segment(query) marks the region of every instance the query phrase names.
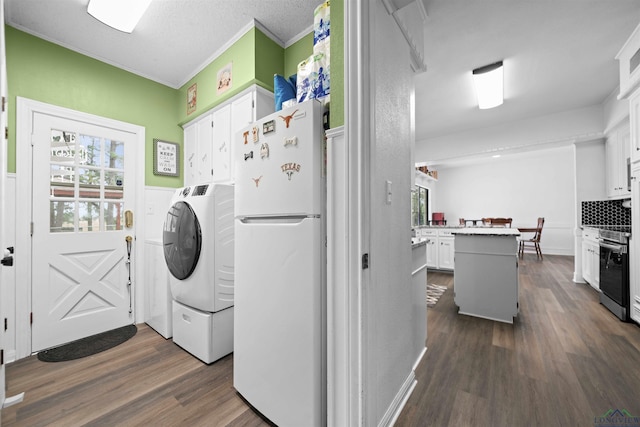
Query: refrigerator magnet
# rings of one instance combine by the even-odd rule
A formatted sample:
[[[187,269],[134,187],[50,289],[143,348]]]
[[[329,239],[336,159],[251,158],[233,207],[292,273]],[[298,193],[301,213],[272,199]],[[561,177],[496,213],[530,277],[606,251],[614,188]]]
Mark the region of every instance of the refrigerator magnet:
[[[256,178],[251,178],[254,182],[256,187],[260,186],[259,185],[260,180],[262,179],[262,174],[260,177]]]
[[[253,159],[253,151],[248,152],[250,153],[245,153],[244,156],[244,160],[247,161],[249,159]]]
[[[259,128],[256,126],[255,125],[252,129],[252,134],[253,142],[256,143],[259,141]]]
[[[293,175],[293,174],[300,171],[301,165],[296,163],[291,162],[293,163],[284,163],[281,167],[282,172],[286,174],[288,178],[290,181]]]
[[[292,136],[294,137],[288,137],[284,138],[284,145],[285,147],[290,146],[297,146],[298,142],[298,140],[296,136]]]
[[[291,120],[295,114],[298,110],[296,109],[294,112],[287,116],[284,116],[280,115],[279,117],[285,122],[286,128],[289,128],[289,124]]]
[[[265,135],[271,132],[275,131],[275,120],[271,120],[264,123],[263,124],[263,134]]]
[[[249,143],[248,142],[249,131],[245,131],[243,134],[244,142],[245,145]]]
[[[270,157],[269,156],[269,147],[267,143],[262,143],[260,149],[260,155],[262,159]]]

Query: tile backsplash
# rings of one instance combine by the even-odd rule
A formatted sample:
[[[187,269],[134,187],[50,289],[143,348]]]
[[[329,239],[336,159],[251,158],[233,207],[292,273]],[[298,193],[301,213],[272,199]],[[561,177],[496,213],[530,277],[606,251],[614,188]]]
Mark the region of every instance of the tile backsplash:
[[[631,209],[622,206],[622,200],[605,200],[601,201],[582,201],[582,211],[581,213],[582,225],[631,225]]]

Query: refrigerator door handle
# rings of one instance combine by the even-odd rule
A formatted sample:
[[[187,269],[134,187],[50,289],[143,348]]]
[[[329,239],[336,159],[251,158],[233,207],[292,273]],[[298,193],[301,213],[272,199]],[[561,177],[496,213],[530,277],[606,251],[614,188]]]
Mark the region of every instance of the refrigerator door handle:
[[[322,215],[290,215],[284,216],[274,215],[272,216],[246,216],[236,217],[239,221],[246,224],[255,223],[299,223],[306,219],[311,219],[320,218]]]

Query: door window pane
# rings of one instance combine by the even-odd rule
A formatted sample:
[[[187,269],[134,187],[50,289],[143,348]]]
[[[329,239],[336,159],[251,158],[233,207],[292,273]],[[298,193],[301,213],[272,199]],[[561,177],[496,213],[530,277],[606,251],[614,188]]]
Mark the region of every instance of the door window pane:
[[[124,207],[124,142],[115,141],[97,136],[85,135],[67,131],[52,129],[50,144],[50,232],[88,232],[122,230],[122,214]]]
[[[74,180],[74,167],[65,165],[55,164],[50,164],[50,181],[52,184],[57,183],[69,183],[73,184]]]
[[[73,164],[76,151],[76,134],[72,132],[52,129],[50,145],[51,149],[51,162]]]
[[[104,204],[105,209],[104,213],[105,229],[109,231],[119,230],[123,230],[123,222],[122,217],[123,207],[123,203],[119,202],[108,202]]]
[[[108,140],[108,138],[105,142],[105,149],[106,153],[104,166],[108,168],[114,169],[124,169],[124,144],[123,142]]]
[[[74,232],[74,201],[50,201],[50,232],[54,233],[61,232]]]
[[[118,187],[122,188],[124,184],[123,171],[105,171],[105,175],[104,184],[105,186]]]
[[[90,136],[84,135],[80,135],[80,139],[79,143],[77,159],[79,164],[83,165],[100,166],[101,146],[101,139],[97,137]]]
[[[100,202],[78,201],[79,214],[79,218],[78,231],[83,232],[91,232],[100,231]]]

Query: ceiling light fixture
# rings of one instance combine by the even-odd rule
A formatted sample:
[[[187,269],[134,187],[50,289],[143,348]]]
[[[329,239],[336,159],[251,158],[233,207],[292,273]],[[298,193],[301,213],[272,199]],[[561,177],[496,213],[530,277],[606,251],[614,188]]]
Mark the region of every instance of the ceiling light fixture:
[[[147,9],[152,0],[90,0],[86,11],[96,19],[109,26],[122,32],[131,33]]]
[[[478,105],[480,109],[487,109],[497,107],[503,103],[503,62],[499,61],[476,69],[472,71],[478,99]]]

